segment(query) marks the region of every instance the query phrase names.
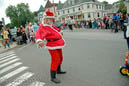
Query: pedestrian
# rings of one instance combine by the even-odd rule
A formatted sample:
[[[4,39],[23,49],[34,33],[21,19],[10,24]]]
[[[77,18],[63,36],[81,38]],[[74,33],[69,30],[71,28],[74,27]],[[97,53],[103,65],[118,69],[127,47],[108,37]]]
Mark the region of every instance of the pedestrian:
[[[91,30],[92,26],[92,21],[90,19],[89,23],[89,27]]]
[[[123,32],[123,26],[124,28],[123,24],[124,26],[124,18],[122,12],[120,15],[120,28]]]
[[[22,25],[21,26],[22,38],[22,43],[27,44],[27,38],[26,31]]]
[[[12,36],[10,28],[8,26],[7,30],[9,34],[8,33],[9,41],[12,45]]]
[[[72,32],[73,30],[73,20],[74,19],[70,18],[69,23],[69,28]]]
[[[124,25],[125,25],[124,34],[124,36],[127,42],[128,52],[129,54],[129,14],[126,14],[126,17]]]
[[[35,43],[35,34],[33,30],[31,30],[30,34],[30,38],[32,43]]]
[[[30,25],[28,21],[26,24],[26,29],[27,39],[30,39],[30,32],[29,34],[30,30]]]
[[[21,45],[22,43],[22,33],[19,27],[17,29],[17,45]]]
[[[48,48],[48,50],[51,56],[51,61],[52,59],[51,64],[50,73],[51,77],[51,81],[55,83],[60,83],[60,79],[59,81],[56,77],[56,74],[65,74],[66,72],[61,71],[61,67],[63,59],[62,47],[63,48],[65,44],[64,38],[63,40],[62,35],[64,35],[60,33],[62,33],[61,30],[62,29],[56,28],[57,27],[53,26],[54,14],[52,12],[48,11],[46,11],[44,15],[46,15],[42,18],[44,18],[43,20],[43,24],[41,24],[37,32],[36,33],[36,43],[41,47],[45,46],[44,45],[44,44],[43,40],[46,39],[47,41],[46,48]]]
[[[115,31],[116,34],[118,31],[118,24],[119,16],[116,14],[113,15],[113,19]]]
[[[103,21],[102,24],[102,29],[105,29],[105,25]]]
[[[22,40],[24,44],[27,44],[27,38],[25,30],[23,31],[22,32]]]
[[[3,44],[5,49],[7,45],[9,49],[10,48],[9,37],[8,36],[9,34],[6,28],[7,27],[2,27],[2,33],[1,34],[3,38]]]
[[[105,25],[106,25],[105,29],[109,29],[109,21],[110,17],[108,15],[106,18]]]
[[[102,22],[98,21],[98,29],[101,29],[101,23]]]

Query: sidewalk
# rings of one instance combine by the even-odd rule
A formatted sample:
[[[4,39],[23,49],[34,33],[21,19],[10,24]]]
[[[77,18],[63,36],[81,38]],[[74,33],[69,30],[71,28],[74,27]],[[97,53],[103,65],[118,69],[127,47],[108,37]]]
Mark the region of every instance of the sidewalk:
[[[0,53],[2,53],[8,51],[17,47],[17,45],[14,41],[11,45],[10,43],[10,48],[7,47],[5,50],[4,47],[0,42]]]

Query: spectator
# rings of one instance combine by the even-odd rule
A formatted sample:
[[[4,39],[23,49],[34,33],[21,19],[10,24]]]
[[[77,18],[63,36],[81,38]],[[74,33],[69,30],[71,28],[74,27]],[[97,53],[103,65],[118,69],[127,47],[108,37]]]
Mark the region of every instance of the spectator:
[[[127,42],[128,52],[129,54],[129,14],[126,14],[125,25],[124,23],[125,27],[124,32],[124,36]]]
[[[5,49],[6,47],[7,45],[9,49],[10,48],[9,37],[8,36],[9,34],[5,27],[2,27],[2,33],[1,34],[3,38],[3,44]]]
[[[9,34],[8,35],[8,36],[11,44],[12,42],[12,35],[9,27],[8,26],[7,30]]]
[[[22,44],[22,33],[19,27],[17,29],[17,44],[20,45]]]
[[[27,37],[25,31],[22,32],[22,37],[23,43],[27,44]]]

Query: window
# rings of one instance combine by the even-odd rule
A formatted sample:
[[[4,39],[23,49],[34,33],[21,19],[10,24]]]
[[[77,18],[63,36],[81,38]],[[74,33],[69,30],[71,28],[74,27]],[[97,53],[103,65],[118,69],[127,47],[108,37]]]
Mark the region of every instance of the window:
[[[97,13],[98,18],[101,16],[99,15],[101,14]]]
[[[90,8],[90,6],[91,5],[87,4],[87,8]]]
[[[99,5],[99,9],[101,9],[101,5]]]
[[[97,10],[98,9],[98,5],[96,5]]]
[[[80,11],[81,10],[79,6],[78,10]]]
[[[69,14],[69,9],[68,12]]]
[[[63,9],[63,14],[65,14],[65,11]]]
[[[60,15],[60,12],[58,10],[58,15]]]
[[[91,18],[91,16],[89,12],[88,14],[88,18]]]
[[[75,12],[75,8],[73,8],[73,12]]]

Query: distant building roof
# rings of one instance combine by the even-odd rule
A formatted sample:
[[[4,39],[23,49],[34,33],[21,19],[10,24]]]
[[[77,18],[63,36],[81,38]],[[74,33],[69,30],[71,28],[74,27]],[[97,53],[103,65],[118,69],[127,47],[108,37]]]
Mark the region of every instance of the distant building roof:
[[[38,11],[38,14],[40,12],[44,12],[45,10],[45,8],[41,5]]]
[[[63,5],[60,0],[57,8],[57,10],[64,8],[63,7]]]
[[[87,2],[97,2],[101,3],[99,1],[95,0],[69,0],[65,1],[65,2],[62,8],[65,8],[73,6],[79,4]],[[75,2],[72,2],[73,1]]]
[[[54,6],[58,6],[58,3],[52,3],[48,0],[45,6],[45,8],[49,8]]]

